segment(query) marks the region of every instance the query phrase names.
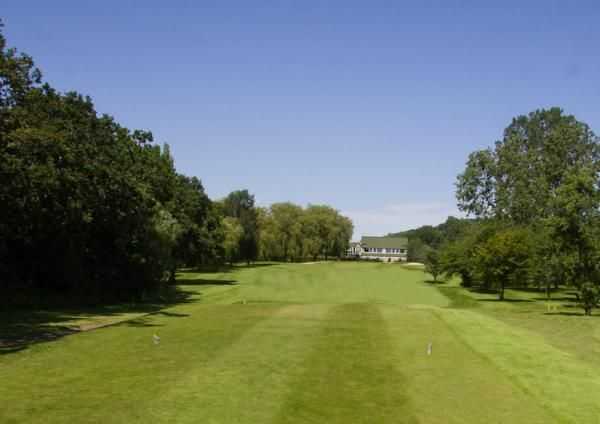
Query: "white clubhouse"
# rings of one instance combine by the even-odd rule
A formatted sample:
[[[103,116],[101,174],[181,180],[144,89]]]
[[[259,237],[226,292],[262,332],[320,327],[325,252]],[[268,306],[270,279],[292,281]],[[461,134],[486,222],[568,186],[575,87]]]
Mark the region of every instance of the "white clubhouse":
[[[351,243],[346,255],[350,257],[355,257],[363,259],[378,260],[387,262],[406,261],[408,250],[408,239],[404,237],[393,237],[387,236],[383,237],[363,236],[360,242]]]

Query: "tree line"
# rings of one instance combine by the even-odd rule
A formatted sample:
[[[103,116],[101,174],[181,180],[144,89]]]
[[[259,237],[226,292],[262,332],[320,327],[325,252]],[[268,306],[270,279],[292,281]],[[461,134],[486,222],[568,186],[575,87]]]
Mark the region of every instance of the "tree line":
[[[31,57],[7,46],[0,22],[0,182],[0,288],[4,299],[16,299],[34,291],[51,291],[74,294],[97,300],[137,297],[156,290],[166,282],[174,280],[177,268],[204,264],[265,259],[296,259],[302,256],[319,257],[337,256],[345,249],[351,236],[351,223],[328,206],[310,206],[297,214],[285,215],[285,204],[259,209],[248,190],[235,191],[219,202],[209,199],[200,180],[177,172],[168,145],[160,146],[154,143],[152,132],[127,129],[109,116],[97,112],[91,99],[75,92],[60,93],[42,80],[42,75]],[[345,232],[337,229],[343,220]],[[297,228],[308,232],[300,237]]]
[[[274,204],[267,208],[262,208],[258,211],[261,230],[260,255],[262,259],[271,260],[293,261],[303,259],[315,260],[319,258],[327,259],[331,257],[342,258],[349,246],[349,242],[353,233],[353,225],[350,219],[340,214],[337,210],[325,205],[310,205],[306,208],[287,202]]]
[[[562,286],[572,287],[587,315],[600,302],[600,147],[599,140],[588,125],[565,113],[558,108],[540,110],[514,118],[494,147],[474,152],[469,156],[465,170],[457,177],[456,192],[459,208],[475,219],[465,221],[459,236],[444,241],[426,253],[425,262],[433,275],[458,275],[465,286],[478,286],[497,291],[500,299],[504,298],[505,287],[537,287],[550,297],[552,290]]]

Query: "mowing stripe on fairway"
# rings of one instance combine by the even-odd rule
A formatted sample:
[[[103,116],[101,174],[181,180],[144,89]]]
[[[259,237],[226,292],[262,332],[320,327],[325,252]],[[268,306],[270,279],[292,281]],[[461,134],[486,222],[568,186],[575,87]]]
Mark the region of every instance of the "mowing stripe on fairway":
[[[527,392],[562,422],[583,423],[598,422],[600,415],[600,378],[595,368],[571,355],[548,344],[541,335],[525,330],[516,328],[486,315],[466,310],[440,310],[439,316],[453,328],[456,334],[475,351],[486,358]]]
[[[313,341],[320,330],[321,323],[331,306],[326,305],[290,305],[283,307],[270,304],[258,305],[257,304],[223,306],[227,308],[249,308],[269,314],[268,318],[248,329],[242,336],[212,359],[188,370],[185,374],[165,387],[164,393],[152,402],[148,422],[205,423],[231,424],[236,423],[269,423],[277,413],[290,388],[290,381],[302,368],[302,363],[309,352]],[[222,321],[221,326],[226,327],[230,323]]]
[[[378,306],[373,304],[346,304],[333,307],[322,322],[320,333],[314,338],[312,352],[306,359],[301,368],[302,374],[292,381],[292,388],[274,423],[410,423],[415,422],[406,392],[406,378],[400,373],[391,358],[392,348],[386,326],[381,317]]]
[[[445,322],[437,317],[438,312],[446,310],[435,307],[394,307],[386,306],[381,308],[383,316],[389,328],[389,332],[394,348],[393,360],[407,377],[407,391],[419,422],[447,424],[472,423],[548,423],[557,421],[535,399],[524,391],[494,365],[477,354],[454,333]],[[428,356],[427,351],[428,344],[432,342],[432,353]]]
[[[52,343],[40,344],[14,355],[0,357],[0,422],[31,423],[106,423],[154,422],[149,415],[156,409],[162,409],[167,415],[172,414],[174,405],[158,401],[170,388],[196,371],[205,369],[254,327],[277,312],[282,306],[270,305],[268,309],[247,307],[247,305],[209,305],[189,304],[140,320],[68,337]],[[154,346],[151,338],[155,332],[161,335],[161,344]]]

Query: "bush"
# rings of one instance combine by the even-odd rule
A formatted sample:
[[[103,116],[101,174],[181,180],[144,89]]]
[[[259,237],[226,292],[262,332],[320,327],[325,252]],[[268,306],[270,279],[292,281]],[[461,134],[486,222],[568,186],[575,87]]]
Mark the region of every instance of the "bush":
[[[580,303],[586,315],[591,315],[593,308],[598,306],[598,303],[600,299],[600,292],[596,286],[592,283],[588,282],[582,285],[580,289]]]
[[[435,283],[438,281],[438,277],[443,273],[443,267],[439,253],[435,250],[431,250],[427,252],[425,259],[425,271],[430,274],[433,278]]]

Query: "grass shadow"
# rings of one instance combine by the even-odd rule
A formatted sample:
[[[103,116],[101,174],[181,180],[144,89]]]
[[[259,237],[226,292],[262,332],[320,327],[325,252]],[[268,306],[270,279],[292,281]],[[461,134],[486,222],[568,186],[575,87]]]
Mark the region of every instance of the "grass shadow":
[[[531,299],[514,299],[506,298],[506,297],[503,299],[496,298],[482,299],[477,299],[477,301],[482,302],[499,302],[518,303],[528,303],[535,302]]]
[[[116,324],[114,325],[118,325],[130,327],[135,327],[139,328],[146,327],[162,327],[165,325],[163,324],[158,324],[151,322],[150,318],[146,316],[147,317],[143,317],[122,322]]]
[[[189,314],[177,313],[168,311],[164,311],[163,310],[150,314],[153,315],[159,315],[169,317],[188,317],[191,315]]]
[[[498,294],[497,290],[490,288],[482,287],[474,286],[476,287],[471,287],[466,290],[468,290],[473,293],[482,294],[492,294],[496,295]]]
[[[532,287],[510,287],[511,290],[528,293],[546,293],[546,288]],[[551,288],[550,293],[554,293],[558,291],[559,291],[559,289]]]
[[[548,297],[542,296],[544,297],[536,297],[532,298],[532,300],[539,301],[545,301],[552,302],[550,301],[559,302],[576,302],[577,298],[573,296],[561,296],[546,298]]]
[[[437,280],[427,279],[422,281],[427,284],[437,285],[441,285],[446,283],[446,281],[442,280]]]
[[[218,279],[196,278],[191,278],[189,279],[178,279],[177,282],[178,285],[189,286],[193,286],[216,285],[236,285],[238,284],[237,280],[231,280],[227,279],[223,280]]]
[[[450,304],[449,307],[454,308],[472,308],[480,306],[477,300],[469,295],[465,294],[464,289],[460,287],[436,285],[437,290],[450,300]]]
[[[53,341],[69,335],[115,325],[127,325],[133,327],[153,327],[158,325],[150,322],[150,316],[157,315],[174,318],[187,317],[188,315],[163,310],[167,308],[181,304],[193,303],[199,301],[198,293],[174,286],[169,286],[158,295],[150,300],[143,302],[90,306],[50,306],[42,309],[34,308],[6,308],[0,311],[0,355],[9,354],[21,351],[34,344]],[[136,318],[127,320],[126,315],[121,319],[124,314],[143,314]]]
[[[195,267],[187,268],[183,268],[179,271],[185,272],[198,273],[228,273],[233,272],[239,270],[250,269],[274,266],[283,264],[283,262],[255,262],[257,263],[244,264],[240,263],[231,265],[232,264],[208,264]]]
[[[555,315],[562,316],[577,316],[584,317],[586,316],[584,312],[583,311],[579,312],[569,312],[562,311],[558,312],[548,312],[544,313],[544,315],[557,316]],[[596,315],[592,314],[593,315],[586,315],[589,317],[600,318],[600,315]]]

